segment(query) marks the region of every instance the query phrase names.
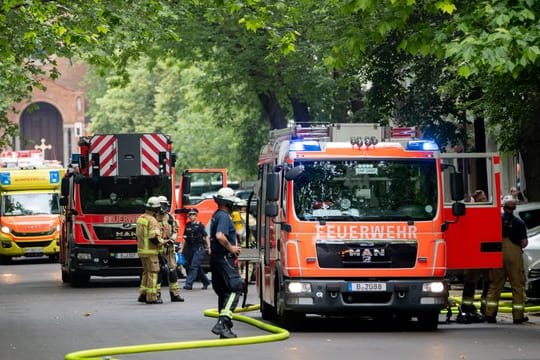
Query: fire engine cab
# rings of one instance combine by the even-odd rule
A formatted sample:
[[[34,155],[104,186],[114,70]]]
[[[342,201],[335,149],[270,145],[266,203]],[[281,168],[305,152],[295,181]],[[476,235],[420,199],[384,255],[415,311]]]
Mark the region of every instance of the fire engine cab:
[[[385,129],[375,124],[323,124],[305,127],[297,125],[288,128],[271,131],[269,141],[261,150],[259,161],[257,228],[256,234],[260,260],[257,273],[257,285],[263,319],[276,318],[286,326],[292,326],[307,314],[342,315],[346,314],[401,319],[415,319],[422,329],[437,329],[440,310],[447,305],[448,285],[445,279],[448,270],[455,269],[501,267],[500,165],[497,154],[458,154],[442,153],[433,141],[418,139],[389,139]],[[464,201],[465,190],[482,185],[490,200],[483,203],[468,203]]]
[[[59,192],[61,179],[64,175],[64,170],[57,162],[43,160],[43,153],[39,150],[23,150],[21,151],[3,151],[0,155],[0,189],[1,193],[0,216],[0,263],[7,263],[14,257],[37,257],[45,255],[55,261],[58,257],[59,251],[60,217]]]
[[[92,276],[139,276],[142,271],[140,260],[137,254],[136,225],[137,218],[144,212],[147,199],[151,196],[164,195],[170,200],[172,210],[176,207],[174,192],[174,170],[175,156],[172,152],[172,143],[168,135],[157,133],[147,134],[103,134],[79,138],[80,154],[76,154],[62,183],[61,191],[62,195],[61,202],[65,210],[62,226],[60,259],[63,282],[76,286],[87,284]]]

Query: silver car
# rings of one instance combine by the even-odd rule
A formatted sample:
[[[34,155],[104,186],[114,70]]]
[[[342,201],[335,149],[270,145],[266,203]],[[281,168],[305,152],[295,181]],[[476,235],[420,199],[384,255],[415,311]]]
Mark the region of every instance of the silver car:
[[[529,300],[540,301],[540,202],[530,202],[532,203],[518,204],[514,213],[526,223],[529,243],[527,247],[523,251],[524,268],[526,277],[526,293]]]

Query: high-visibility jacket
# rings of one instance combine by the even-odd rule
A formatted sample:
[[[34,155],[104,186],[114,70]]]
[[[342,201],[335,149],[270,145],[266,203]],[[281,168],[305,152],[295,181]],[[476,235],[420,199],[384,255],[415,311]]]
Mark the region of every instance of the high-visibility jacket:
[[[146,212],[137,219],[137,223],[136,232],[137,238],[138,252],[139,256],[143,256],[158,255],[163,243],[160,227],[155,217],[148,212]],[[154,244],[148,239],[154,238],[157,237],[159,241],[159,244]]]

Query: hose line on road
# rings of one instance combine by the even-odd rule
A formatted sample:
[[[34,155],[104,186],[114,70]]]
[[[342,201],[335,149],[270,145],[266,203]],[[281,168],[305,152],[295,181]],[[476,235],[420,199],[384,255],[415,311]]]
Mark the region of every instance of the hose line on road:
[[[512,313],[512,302],[511,304],[512,297],[512,293],[508,292],[506,293],[502,293],[500,297],[501,301],[499,303],[498,312],[503,313]],[[535,305],[533,306],[525,306],[524,311],[526,313],[531,313],[540,312],[540,305]],[[450,296],[450,301],[452,301],[456,304],[461,304],[462,298],[460,297],[454,297]],[[476,304],[479,308],[480,304],[481,296],[477,294],[473,299],[478,302]],[[458,311],[457,306],[453,306],[452,309],[454,311]]]
[[[67,354],[65,360],[77,360],[81,359],[88,360],[114,360],[113,355],[121,355],[151,352],[179,350],[202,348],[230,346],[237,345],[245,345],[286,340],[289,336],[289,332],[284,329],[255,319],[238,313],[243,312],[247,312],[254,311],[259,309],[259,305],[253,305],[240,308],[238,308],[233,315],[233,319],[249,324],[272,334],[228,339],[213,339],[175,342],[124,346],[83,350]],[[217,309],[208,309],[203,312],[205,316],[217,318],[218,314]]]

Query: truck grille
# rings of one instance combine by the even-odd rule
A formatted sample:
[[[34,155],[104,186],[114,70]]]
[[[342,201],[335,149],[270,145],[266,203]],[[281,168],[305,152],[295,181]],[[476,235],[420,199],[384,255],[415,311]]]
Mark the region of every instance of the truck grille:
[[[415,266],[417,254],[417,241],[364,241],[353,241],[342,242],[328,241],[318,241],[316,245],[317,255],[319,265],[324,268],[411,268]]]
[[[39,247],[48,247],[51,242],[51,240],[48,240],[44,241],[21,242],[16,242],[17,244],[20,248]]]
[[[131,224],[117,224],[109,226],[110,225],[94,225],[93,228],[99,240],[136,240],[136,226]]]
[[[41,232],[22,232],[12,231],[12,234],[16,237],[26,237],[43,236],[52,235],[55,231],[55,229],[50,229],[52,230]]]

